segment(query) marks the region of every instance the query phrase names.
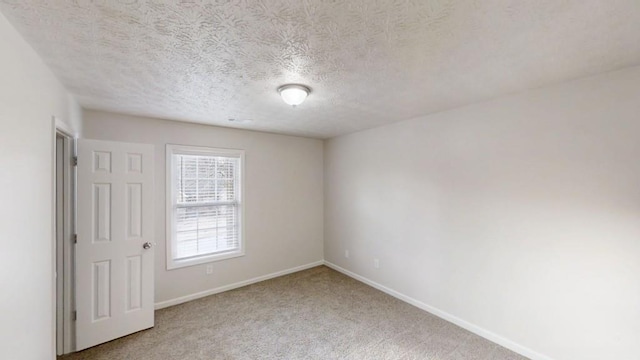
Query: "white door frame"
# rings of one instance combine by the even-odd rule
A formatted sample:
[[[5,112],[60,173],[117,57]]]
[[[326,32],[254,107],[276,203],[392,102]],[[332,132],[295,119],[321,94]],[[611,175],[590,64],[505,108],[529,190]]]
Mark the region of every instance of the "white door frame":
[[[74,302],[73,272],[74,256],[73,234],[75,233],[75,170],[71,160],[75,155],[76,134],[64,122],[54,116],[52,120],[52,238],[51,246],[52,258],[52,305],[53,323],[52,340],[53,354],[60,355],[74,351],[75,330],[72,317]],[[65,161],[63,166],[65,182],[63,191],[64,195],[63,206],[64,219],[63,231],[62,252],[62,258],[59,258],[56,250],[58,246],[57,225],[56,217],[57,207],[57,135],[64,137],[64,153],[62,157]],[[63,280],[62,304],[58,303],[57,280],[56,272],[58,261],[62,261],[63,274],[59,274]],[[62,318],[58,319],[58,308],[61,304]],[[58,335],[62,338],[62,342],[58,342]]]

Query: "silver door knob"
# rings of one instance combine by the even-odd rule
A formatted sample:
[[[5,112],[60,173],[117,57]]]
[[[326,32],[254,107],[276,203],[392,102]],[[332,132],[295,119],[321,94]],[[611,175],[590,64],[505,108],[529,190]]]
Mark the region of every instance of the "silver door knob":
[[[143,245],[143,249],[147,250],[151,248],[154,245],[150,242],[145,242]]]

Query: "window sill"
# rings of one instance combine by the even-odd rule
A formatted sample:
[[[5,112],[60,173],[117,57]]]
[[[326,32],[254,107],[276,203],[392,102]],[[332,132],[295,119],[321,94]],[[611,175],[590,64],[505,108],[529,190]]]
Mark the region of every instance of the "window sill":
[[[167,264],[167,270],[172,270],[191,266],[219,261],[243,256],[245,255],[244,251],[240,250],[236,251],[218,254],[206,255],[185,259],[168,259]]]

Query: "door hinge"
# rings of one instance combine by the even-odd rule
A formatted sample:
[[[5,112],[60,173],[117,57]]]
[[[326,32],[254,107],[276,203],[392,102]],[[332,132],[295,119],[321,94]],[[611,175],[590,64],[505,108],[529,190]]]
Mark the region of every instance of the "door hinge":
[[[78,164],[78,157],[76,156],[75,155],[72,159],[72,164],[73,166],[77,166]]]
[[[73,240],[74,244],[77,244],[78,240],[78,235],[76,234],[73,235]]]
[[[77,311],[73,311],[72,314],[72,320],[75,321],[77,320]]]

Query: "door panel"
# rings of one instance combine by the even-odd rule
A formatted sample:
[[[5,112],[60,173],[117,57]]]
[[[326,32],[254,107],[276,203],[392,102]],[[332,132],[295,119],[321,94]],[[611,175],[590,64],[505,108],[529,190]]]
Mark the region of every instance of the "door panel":
[[[144,249],[143,244],[147,242],[153,243],[153,145],[88,140],[78,140],[78,239],[76,256],[77,293],[76,350],[80,350],[152,327],[154,323],[154,282],[153,275],[154,249]]]

